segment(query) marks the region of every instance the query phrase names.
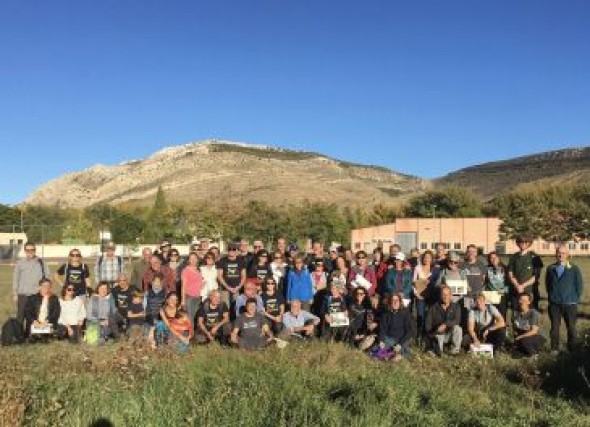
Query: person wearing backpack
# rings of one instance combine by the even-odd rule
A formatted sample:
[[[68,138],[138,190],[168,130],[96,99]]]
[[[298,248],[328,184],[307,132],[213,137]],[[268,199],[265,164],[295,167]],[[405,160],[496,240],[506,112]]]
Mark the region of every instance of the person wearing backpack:
[[[111,241],[106,248],[106,253],[98,258],[95,268],[95,277],[97,283],[106,282],[109,284],[109,289],[112,289],[116,283],[120,274],[124,272],[124,264],[122,258],[119,256],[115,255],[116,246]]]
[[[494,305],[486,304],[486,299],[483,293],[476,295],[475,306],[469,312],[467,327],[468,333],[463,340],[463,347],[469,348],[470,345],[477,347],[485,343],[492,344],[495,352],[500,351],[506,339],[506,326],[505,321],[501,313]]]
[[[27,242],[24,247],[26,257],[17,261],[14,268],[13,277],[13,299],[16,306],[16,310],[17,314],[16,319],[19,324],[23,327],[25,316],[25,306],[29,297],[37,293],[40,280],[50,277],[50,271],[47,265],[41,258],[36,256],[36,248],[35,244],[31,242]]]
[[[82,257],[79,249],[72,249],[69,254],[69,260],[58,269],[55,274],[55,280],[64,287],[71,285],[75,288],[75,296],[81,298],[85,303],[86,297],[89,293],[87,289],[91,287],[90,278],[90,272],[88,266],[82,262]]]

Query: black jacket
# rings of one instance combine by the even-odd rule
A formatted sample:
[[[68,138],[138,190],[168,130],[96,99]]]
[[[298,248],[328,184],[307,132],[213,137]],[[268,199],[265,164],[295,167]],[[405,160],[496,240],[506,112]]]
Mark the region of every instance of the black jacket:
[[[394,339],[402,345],[408,343],[411,339],[413,334],[411,313],[406,308],[400,308],[399,310],[395,311],[388,309],[384,311],[381,317],[379,329],[379,340],[383,342],[386,337]]]
[[[461,308],[457,303],[451,302],[450,306],[445,310],[442,308],[440,301],[430,307],[427,314],[426,321],[426,329],[428,334],[436,334],[438,327],[445,323],[448,329],[461,324]]]
[[[27,328],[29,330],[33,322],[38,319],[39,314],[43,298],[39,293],[29,297],[27,300],[24,311]],[[48,304],[48,312],[47,321],[55,327],[57,326],[61,309],[57,295],[51,295]]]

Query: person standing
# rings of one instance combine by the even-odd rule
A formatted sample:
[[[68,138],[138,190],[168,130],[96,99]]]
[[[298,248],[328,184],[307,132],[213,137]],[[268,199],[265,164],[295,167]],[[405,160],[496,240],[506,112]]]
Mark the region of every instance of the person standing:
[[[138,290],[142,288],[142,279],[144,274],[146,270],[150,268],[150,260],[153,254],[152,249],[148,247],[144,247],[142,251],[142,257],[139,259],[132,262],[131,269],[131,285],[135,286]]]
[[[91,288],[90,273],[88,266],[82,262],[82,256],[79,249],[72,249],[69,254],[69,260],[58,269],[55,275],[55,280],[63,286],[73,285],[76,291],[75,296],[80,297],[85,303],[88,293],[88,289]]]
[[[516,243],[520,250],[512,255],[509,260],[508,269],[509,280],[512,285],[511,303],[513,311],[518,308],[519,295],[526,293],[530,293],[533,298],[533,303],[535,310],[539,311],[539,301],[540,297],[538,287],[538,283],[543,265],[541,258],[533,252],[531,247],[533,238],[529,235],[519,235],[516,239]]]
[[[50,277],[50,271],[47,265],[41,258],[36,256],[36,247],[34,243],[28,242],[24,245],[25,254],[25,258],[18,260],[14,267],[13,280],[13,299],[17,309],[17,320],[22,326],[25,318],[25,307],[30,296],[38,294],[39,284],[41,280]]]
[[[246,281],[246,269],[245,262],[238,255],[239,246],[230,242],[227,256],[217,262],[217,280],[221,287],[221,291],[220,292],[222,301],[228,306],[236,300]]]
[[[115,244],[111,242],[106,246],[106,253],[98,258],[95,268],[96,283],[107,282],[109,286],[109,290],[112,290],[117,281],[120,274],[124,272],[123,259],[115,254],[116,248]]]
[[[547,289],[549,304],[549,317],[551,325],[551,329],[550,334],[552,351],[558,352],[560,344],[560,329],[562,316],[565,322],[567,330],[567,346],[569,351],[574,351],[576,342],[576,331],[577,307],[581,300],[584,285],[582,276],[579,267],[569,262],[569,249],[564,245],[560,245],[556,250],[556,262],[548,267],[546,271],[545,283]]]

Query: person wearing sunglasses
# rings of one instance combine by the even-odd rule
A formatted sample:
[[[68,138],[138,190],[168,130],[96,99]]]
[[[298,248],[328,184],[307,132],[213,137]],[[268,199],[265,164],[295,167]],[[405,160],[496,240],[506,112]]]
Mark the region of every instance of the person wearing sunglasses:
[[[265,278],[264,290],[262,295],[262,299],[264,307],[264,314],[266,318],[270,323],[271,330],[275,334],[279,334],[282,329],[282,320],[285,310],[285,305],[283,297],[277,290],[277,284],[273,276]]]
[[[244,260],[238,256],[239,250],[239,245],[230,242],[227,256],[223,257],[217,264],[217,280],[220,286],[220,290],[221,300],[228,306],[237,299],[240,291],[246,283],[246,268]],[[207,295],[205,292],[203,295]]]
[[[90,275],[90,271],[87,265],[82,260],[81,250],[77,249],[72,249],[69,253],[68,261],[59,267],[55,274],[55,278],[56,282],[61,284],[64,288],[71,284],[75,289],[75,296],[80,297],[85,301],[86,298],[89,293],[87,289],[91,287]]]
[[[186,265],[184,261],[181,257],[179,252],[177,248],[172,248],[169,254],[169,258],[168,265],[175,275],[176,285],[176,289],[177,295],[181,295],[181,274]]]
[[[372,266],[369,265],[366,251],[360,250],[355,254],[356,264],[349,271],[349,283],[359,286],[365,287],[370,298],[374,297],[377,289],[377,282],[375,270]]]
[[[348,307],[348,311],[350,322],[348,333],[350,343],[354,346],[359,346],[363,350],[370,348],[374,342],[376,337],[373,333],[377,330],[377,326],[375,312],[364,288],[357,288],[353,291],[352,300]]]
[[[285,257],[283,251],[278,250],[273,253],[273,258],[270,264],[270,268],[277,288],[277,292],[284,296],[284,281],[286,276],[287,268],[287,264],[285,261]]]
[[[19,325],[23,325],[25,314],[25,308],[28,298],[38,292],[38,284],[41,279],[50,277],[50,271],[47,264],[41,258],[36,255],[36,248],[35,244],[31,242],[27,242],[24,246],[25,258],[20,258],[15,265],[13,275],[13,299],[17,309],[17,318]]]
[[[61,310],[56,331],[56,334],[59,339],[66,339],[71,343],[79,343],[81,329],[86,317],[85,305],[83,299],[76,295],[76,287],[72,284],[65,284],[62,289],[59,301]]]

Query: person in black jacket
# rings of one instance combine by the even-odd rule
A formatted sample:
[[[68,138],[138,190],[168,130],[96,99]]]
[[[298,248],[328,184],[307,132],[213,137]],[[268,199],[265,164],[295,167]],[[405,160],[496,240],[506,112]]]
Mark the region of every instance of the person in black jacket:
[[[440,287],[440,301],[431,306],[427,313],[426,324],[427,333],[434,346],[435,355],[442,355],[444,345],[450,342],[452,345],[451,354],[458,354],[460,351],[463,334],[461,326],[461,307],[456,303],[452,302],[452,295],[451,290],[446,284]]]
[[[30,336],[32,325],[36,328],[43,328],[50,325],[55,329],[57,326],[61,310],[58,297],[52,294],[51,282],[48,278],[40,279],[38,293],[28,298],[25,308],[26,334]]]
[[[403,307],[401,294],[394,294],[389,297],[386,309],[381,317],[379,328],[379,341],[383,346],[393,348],[397,354],[407,358],[411,356],[409,345],[413,334],[412,319],[410,311]]]

